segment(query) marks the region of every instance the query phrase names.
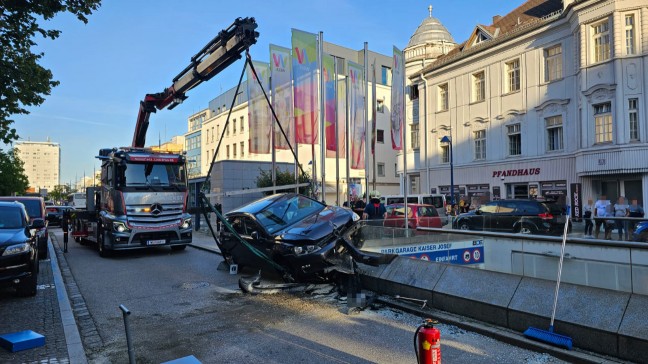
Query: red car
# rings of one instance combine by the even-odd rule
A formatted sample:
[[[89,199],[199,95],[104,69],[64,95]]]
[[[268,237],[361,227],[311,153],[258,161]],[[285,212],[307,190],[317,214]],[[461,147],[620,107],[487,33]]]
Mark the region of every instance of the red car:
[[[442,222],[435,207],[431,205],[417,204],[407,204],[408,214],[408,222],[409,228],[414,229],[418,227],[443,228]],[[404,204],[393,204],[386,206],[387,211],[386,218],[384,222],[385,227],[405,228],[405,208]]]

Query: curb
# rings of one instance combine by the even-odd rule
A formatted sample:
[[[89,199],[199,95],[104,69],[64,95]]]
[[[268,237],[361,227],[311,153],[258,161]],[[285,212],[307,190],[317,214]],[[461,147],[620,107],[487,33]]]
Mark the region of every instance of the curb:
[[[72,310],[58,262],[58,257],[55,250],[53,240],[58,241],[52,233],[48,246],[52,271],[57,295],[59,308],[68,352],[68,356],[70,363],[74,363],[87,364],[87,360],[75,318]]]

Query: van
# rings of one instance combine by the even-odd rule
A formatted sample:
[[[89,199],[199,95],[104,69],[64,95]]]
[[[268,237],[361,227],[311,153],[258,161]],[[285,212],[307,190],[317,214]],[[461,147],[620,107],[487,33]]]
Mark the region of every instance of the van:
[[[407,196],[408,204],[420,204],[431,205],[435,207],[441,220],[444,225],[448,224],[449,221],[446,210],[446,196],[442,194],[416,194]],[[386,195],[381,198],[381,202],[386,205],[397,204],[403,204],[405,199],[403,195]]]

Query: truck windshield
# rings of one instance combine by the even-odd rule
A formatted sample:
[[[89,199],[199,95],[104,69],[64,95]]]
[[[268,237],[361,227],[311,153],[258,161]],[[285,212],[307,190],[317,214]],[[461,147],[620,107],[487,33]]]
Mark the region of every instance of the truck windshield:
[[[185,186],[186,181],[184,165],[176,164],[135,163],[127,163],[124,168],[125,186],[170,186],[181,187]]]

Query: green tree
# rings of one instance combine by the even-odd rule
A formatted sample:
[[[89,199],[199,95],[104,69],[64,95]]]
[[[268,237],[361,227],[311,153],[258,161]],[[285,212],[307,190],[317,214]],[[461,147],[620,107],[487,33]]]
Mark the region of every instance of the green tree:
[[[67,196],[70,192],[70,188],[66,185],[56,185],[53,190],[48,192],[49,198],[53,200],[58,202],[62,202],[66,200]]]
[[[29,185],[28,179],[24,172],[23,163],[17,155],[14,149],[7,152],[0,150],[0,196],[6,196],[14,194],[24,194]]]
[[[295,180],[294,173],[290,171],[283,171],[278,168],[276,170],[276,185],[279,186],[295,184]],[[256,184],[258,188],[271,187],[272,185],[272,175],[271,170],[264,170],[260,169],[260,173],[256,180]],[[310,176],[305,173],[301,175],[300,174],[299,183],[311,183]],[[305,195],[309,195],[311,191],[311,186],[301,187],[300,186],[299,193]],[[268,191],[264,193],[268,195],[272,194],[272,191]],[[281,192],[285,192],[288,190],[284,190]]]
[[[11,0],[0,0],[0,68],[0,126],[0,141],[7,144],[18,138],[16,130],[10,126],[15,121],[10,119],[12,115],[29,114],[25,107],[41,105],[44,101],[44,96],[49,95],[52,88],[58,85],[58,81],[53,80],[53,74],[49,69],[42,67],[39,63],[45,53],[34,53],[31,48],[37,45],[34,39],[38,33],[42,38],[56,39],[60,34],[60,30],[46,29],[40,26],[39,21],[48,21],[58,14],[68,12],[74,15],[81,21],[87,24],[87,16],[100,7],[100,0],[55,0],[41,1]]]

